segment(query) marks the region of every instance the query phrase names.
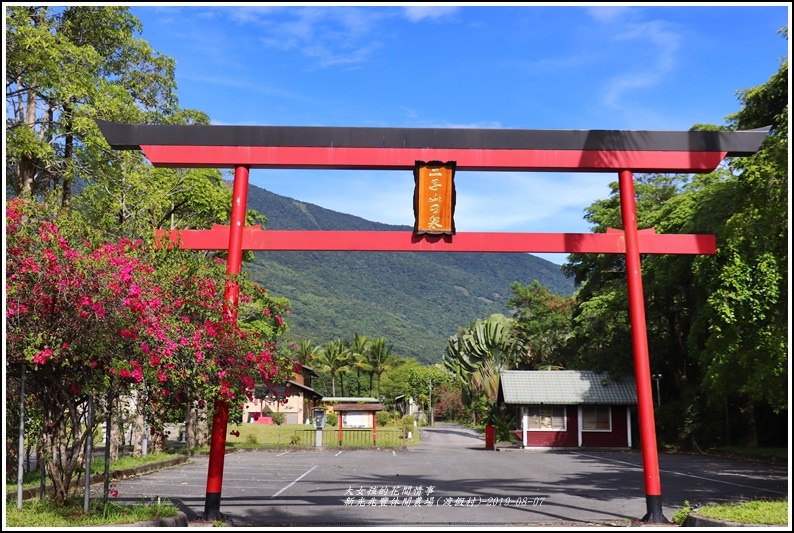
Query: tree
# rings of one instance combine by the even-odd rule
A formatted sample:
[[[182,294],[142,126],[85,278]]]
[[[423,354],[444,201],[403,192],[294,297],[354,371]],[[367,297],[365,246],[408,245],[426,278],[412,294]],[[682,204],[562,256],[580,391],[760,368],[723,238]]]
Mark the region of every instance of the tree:
[[[506,305],[514,310],[514,315],[522,339],[528,350],[528,360],[523,362],[536,367],[540,365],[566,366],[564,350],[571,335],[571,317],[574,299],[553,294],[536,280],[530,285],[524,286],[519,283],[510,284],[513,295]]]
[[[371,346],[371,340],[366,336],[356,333],[350,346],[351,354],[351,359],[350,366],[356,370],[357,378],[357,395],[361,397],[360,384],[360,373],[363,372],[369,375],[369,394],[372,395],[372,386],[373,368],[369,361]]]
[[[567,341],[568,366],[609,372],[614,375],[633,374],[633,347],[628,309],[628,296],[625,272],[625,256],[618,254],[571,254],[562,269],[579,284],[572,315],[572,335]],[[652,367],[658,369],[662,358],[672,359],[670,353],[657,352],[655,348],[663,345],[668,347],[685,345],[674,322],[679,318],[685,323],[689,318],[680,310],[691,308],[684,301],[692,291],[691,258],[669,259],[663,256],[642,257],[643,289],[646,302],[660,303],[660,305],[645,305]],[[683,175],[638,174],[634,176],[637,207],[638,230],[655,228],[660,233],[675,233],[692,226],[681,220],[682,212],[674,213],[671,202],[690,187],[690,177]],[[586,209],[586,218],[597,233],[606,232],[608,228],[622,229],[619,184],[613,182],[609,199],[597,201]],[[672,333],[678,336],[676,341],[659,342],[656,335],[666,336]],[[668,302],[666,307],[661,305],[662,300]]]
[[[25,196],[60,188],[62,208],[70,208],[73,188],[79,181],[87,182],[97,178],[96,129],[93,118],[156,122],[176,109],[174,61],[153,51],[147,42],[134,35],[141,30],[140,20],[131,15],[128,7],[112,6],[9,6],[6,12],[6,80],[7,124],[6,133],[8,182],[15,194]]]
[[[321,351],[317,354],[316,361],[318,365],[318,370],[328,373],[331,378],[332,396],[336,397],[336,378],[340,373],[348,370],[347,362],[350,353],[348,349],[344,347],[344,343],[340,338],[335,341],[329,341],[323,346]]]
[[[376,376],[376,381],[377,389],[376,396],[380,397],[380,387],[381,377],[384,372],[392,369],[395,364],[399,361],[398,355],[393,352],[393,346],[388,344],[384,338],[380,337],[372,340],[369,351],[368,364],[371,368],[371,372]]]
[[[317,357],[322,348],[318,346],[314,346],[312,340],[301,340],[295,350],[296,356],[301,360],[309,363]]]
[[[471,410],[473,421],[483,417],[496,401],[501,370],[515,368],[519,361],[523,360],[527,352],[523,342],[517,334],[515,321],[501,314],[493,314],[486,319],[478,319],[467,328],[460,328],[458,334],[449,338],[447,348],[443,357],[444,367],[457,376],[462,388],[466,393],[462,399]]]
[[[649,256],[642,259],[642,268],[648,338],[652,371],[664,374],[667,397],[661,410],[666,434],[677,439],[683,436],[716,442],[724,430],[724,419],[729,397],[743,400],[741,414],[747,423],[743,431],[751,443],[756,441],[754,415],[756,404],[767,405],[780,414],[787,410],[787,392],[788,210],[788,62],[763,85],[739,93],[743,108],[727,118],[728,126],[696,125],[695,129],[748,129],[773,126],[768,137],[754,156],[729,160],[711,174],[690,176],[636,175],[638,228],[655,228],[660,233],[711,233],[717,236],[716,256]],[[573,316],[573,335],[568,344],[575,350],[574,366],[625,374],[632,368],[626,289],[623,259],[619,256],[572,254],[563,269],[579,284]],[[597,231],[620,226],[619,194],[615,183],[610,198],[593,203],[585,215]]]
[[[467,415],[466,409],[462,401],[460,388],[450,383],[442,383],[441,385],[433,387],[433,403],[432,408],[435,419],[443,419],[449,421],[466,421]]]
[[[44,461],[58,502],[67,499],[72,475],[83,461],[82,450],[95,425],[86,426],[88,402],[110,390],[120,393],[136,391],[142,396],[156,435],[162,435],[162,427],[172,413],[193,398],[219,397],[231,402],[252,394],[255,380],[277,379],[291,372],[295,364],[290,352],[280,349],[275,340],[287,329],[280,315],[286,312],[283,301],[271,298],[243,275],[238,280],[244,288],[241,304],[258,306],[260,314],[269,319],[248,330],[245,318],[239,325],[228,320],[218,296],[227,279],[222,263],[204,263],[191,272],[188,262],[175,259],[172,271],[154,269],[146,262],[154,255],[181,255],[185,252],[149,249],[141,242],[101,243],[75,212],[64,211],[52,202],[35,203],[18,198],[6,203],[7,247],[6,371],[28,374],[27,391],[41,401],[43,431],[39,439]],[[161,258],[157,263],[162,267],[169,263]]]
[[[692,341],[696,345],[704,371],[703,386],[716,403],[733,391],[744,395],[751,444],[756,442],[753,412],[756,401],[768,403],[776,413],[787,409],[788,373],[788,252],[788,207],[790,202],[788,187],[788,65],[787,58],[765,84],[738,93],[743,109],[727,117],[729,128],[744,129],[772,126],[770,133],[755,156],[730,161],[734,174],[722,188],[730,192],[731,210],[718,232],[718,252],[713,261],[697,261],[695,275],[707,290],[708,296],[703,312],[699,315]],[[787,39],[787,28],[780,32]]]
[[[411,380],[414,373],[424,371],[427,367],[414,358],[401,358],[398,364],[394,365],[393,369],[383,374],[381,384],[381,394],[385,397],[391,399],[401,396],[416,398],[419,391],[414,388]],[[423,386],[422,391],[427,388]]]
[[[126,6],[11,6],[7,11],[6,72],[7,126],[6,131],[8,187],[15,197],[42,201],[40,214],[29,204],[9,204],[7,216],[15,220],[11,240],[23,251],[6,266],[20,271],[7,292],[18,299],[12,304],[14,352],[7,361],[32,371],[31,393],[47,396],[43,417],[49,417],[44,436],[50,454],[44,458],[63,498],[72,472],[81,460],[81,441],[90,429],[82,426],[87,400],[102,389],[117,393],[94,405],[111,413],[119,394],[129,394],[145,412],[154,431],[155,448],[162,440],[164,423],[185,417],[185,405],[201,405],[207,397],[236,401],[251,393],[254,380],[285,380],[296,363],[291,353],[275,341],[288,329],[282,317],[288,312],[288,301],[271,297],[244,274],[234,277],[241,289],[238,323],[223,319],[221,293],[228,280],[220,261],[208,260],[207,254],[221,260],[225,253],[203,254],[151,248],[154,229],[204,227],[229,221],[232,192],[217,169],[153,169],[138,152],[110,151],[94,119],[141,123],[208,124],[205,113],[177,108],[173,60],[153,51],[137,34],[142,27]],[[55,279],[38,283],[32,270],[47,264]],[[84,335],[83,328],[92,325],[97,337],[94,342],[67,340]],[[84,377],[81,362],[93,360],[98,365]],[[247,223],[264,222],[264,217],[249,210]],[[136,292],[119,301],[125,282]],[[38,230],[50,241],[42,246],[33,233]],[[70,350],[54,348],[63,335]],[[41,302],[57,305],[63,313],[54,313]],[[60,213],[48,199],[57,194]],[[56,283],[66,283],[70,290],[53,288]],[[80,393],[58,389],[69,384]],[[39,317],[31,321],[30,309],[36,309]],[[30,286],[37,286],[39,293],[25,293]],[[82,279],[85,287],[71,286]]]

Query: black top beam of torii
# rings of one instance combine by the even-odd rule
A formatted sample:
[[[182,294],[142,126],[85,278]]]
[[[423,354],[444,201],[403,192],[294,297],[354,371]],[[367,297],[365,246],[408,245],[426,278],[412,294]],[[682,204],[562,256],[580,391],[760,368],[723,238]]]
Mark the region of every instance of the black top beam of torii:
[[[456,170],[551,171],[602,171],[629,170],[636,172],[707,172],[713,170],[725,157],[748,156],[756,152],[770,128],[739,131],[657,131],[478,129],[277,126],[153,125],[124,124],[97,120],[97,124],[113,149],[141,150],[155,166],[190,168],[233,168],[241,165],[250,168],[317,168],[402,170],[412,169],[417,161],[456,161]]]

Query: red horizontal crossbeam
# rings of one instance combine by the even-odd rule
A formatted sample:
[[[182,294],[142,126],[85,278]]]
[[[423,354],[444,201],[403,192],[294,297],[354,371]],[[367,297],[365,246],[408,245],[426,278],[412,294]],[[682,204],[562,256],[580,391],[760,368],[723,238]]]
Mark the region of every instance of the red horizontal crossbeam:
[[[162,167],[185,168],[189,167],[230,168],[241,165],[253,168],[412,170],[417,161],[456,161],[456,170],[475,171],[495,170],[502,171],[582,171],[603,172],[618,169],[631,169],[636,172],[709,172],[715,169],[726,156],[726,152],[707,152],[675,151],[659,152],[632,150],[611,151],[605,150],[520,150],[425,148],[371,148],[204,146],[164,146],[142,145],[141,149],[152,164]]]
[[[460,232],[453,235],[417,235],[409,231],[262,230],[258,227],[250,227],[243,230],[242,249],[257,251],[377,251],[394,252],[487,252],[558,253],[595,253],[626,254],[625,239],[622,230],[596,234],[574,233],[511,233],[489,232]],[[656,234],[650,230],[639,232],[639,251],[643,254],[716,254],[716,239],[714,235],[698,234]],[[182,249],[209,250],[222,250],[228,248],[229,230],[228,226],[217,226],[210,230],[161,230],[157,232],[158,243],[165,237]]]

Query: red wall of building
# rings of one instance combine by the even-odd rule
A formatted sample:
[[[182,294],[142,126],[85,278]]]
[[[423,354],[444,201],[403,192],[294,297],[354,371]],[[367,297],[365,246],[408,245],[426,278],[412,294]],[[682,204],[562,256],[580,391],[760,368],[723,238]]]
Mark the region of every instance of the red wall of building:
[[[566,406],[567,431],[527,431],[527,447],[578,447],[578,406]],[[628,432],[625,406],[612,406],[612,432],[582,432],[582,447],[628,447]],[[520,443],[523,434],[519,428],[515,433]]]
[[[578,429],[578,418],[576,406],[566,406],[566,431],[527,431],[527,447],[578,447],[578,439],[577,435]],[[519,435],[522,433],[519,429]]]
[[[626,406],[612,406],[612,432],[592,432],[584,431],[582,434],[582,447],[628,447],[628,442]]]

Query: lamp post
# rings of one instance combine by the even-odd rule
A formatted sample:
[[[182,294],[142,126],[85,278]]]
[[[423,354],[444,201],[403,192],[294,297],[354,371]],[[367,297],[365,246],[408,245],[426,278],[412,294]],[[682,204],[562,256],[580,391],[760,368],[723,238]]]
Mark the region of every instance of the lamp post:
[[[659,373],[657,374],[653,374],[652,377],[656,383],[657,401],[657,405],[661,405],[660,392],[660,380],[662,379],[662,375]]]

